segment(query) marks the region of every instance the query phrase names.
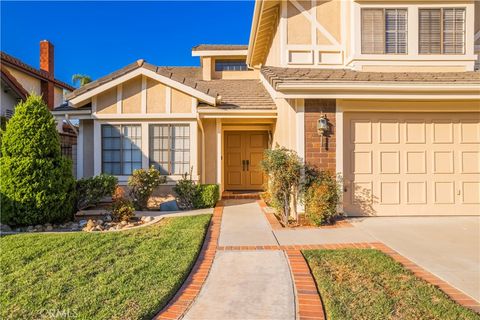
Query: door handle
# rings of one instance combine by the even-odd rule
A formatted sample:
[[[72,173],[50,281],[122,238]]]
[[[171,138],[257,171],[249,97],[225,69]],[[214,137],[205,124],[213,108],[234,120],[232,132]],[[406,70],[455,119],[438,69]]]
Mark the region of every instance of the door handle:
[[[249,170],[249,160],[246,160],[247,170],[248,172]]]
[[[242,160],[242,171],[245,171],[246,161],[247,160]]]

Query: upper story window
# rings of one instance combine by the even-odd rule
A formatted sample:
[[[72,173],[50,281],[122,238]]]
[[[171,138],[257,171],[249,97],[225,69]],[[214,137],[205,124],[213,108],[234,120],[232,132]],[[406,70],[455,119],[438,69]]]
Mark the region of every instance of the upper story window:
[[[247,65],[245,60],[216,60],[215,63],[215,71],[247,71]]]
[[[188,124],[178,124],[174,125],[164,124],[155,125],[150,125],[150,154],[149,156],[151,165],[155,166],[163,175],[178,175],[188,173],[190,170],[190,128]]]
[[[465,54],[465,8],[439,8],[437,9],[419,9],[419,54]]]
[[[361,12],[362,21],[361,30],[362,43],[361,41],[362,54],[403,54],[407,53],[407,9],[401,9],[365,8]]]
[[[114,175],[131,175],[134,170],[142,168],[141,135],[141,125],[102,125],[102,172]]]

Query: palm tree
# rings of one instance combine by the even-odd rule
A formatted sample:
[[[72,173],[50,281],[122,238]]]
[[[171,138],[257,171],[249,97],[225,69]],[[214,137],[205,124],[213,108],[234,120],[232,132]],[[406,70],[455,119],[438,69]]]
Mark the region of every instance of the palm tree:
[[[77,82],[80,84],[80,88],[81,87],[90,82],[92,82],[92,80],[90,76],[81,74],[74,74],[72,77],[72,81],[75,85]]]

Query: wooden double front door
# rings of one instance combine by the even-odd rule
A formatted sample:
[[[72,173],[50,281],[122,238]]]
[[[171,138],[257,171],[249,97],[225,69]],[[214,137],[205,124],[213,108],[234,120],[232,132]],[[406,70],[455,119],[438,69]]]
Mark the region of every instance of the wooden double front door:
[[[232,131],[224,133],[224,151],[225,157],[224,166],[225,174],[224,176],[225,190],[263,190],[264,176],[261,169],[260,163],[263,158],[264,150],[268,148],[268,133],[264,131]]]

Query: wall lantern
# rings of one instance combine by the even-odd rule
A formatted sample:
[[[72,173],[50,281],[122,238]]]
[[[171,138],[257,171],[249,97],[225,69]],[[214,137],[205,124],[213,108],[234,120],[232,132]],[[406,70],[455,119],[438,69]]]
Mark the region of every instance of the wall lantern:
[[[319,135],[324,136],[326,135],[329,130],[329,125],[328,120],[326,117],[326,115],[323,115],[317,122],[317,130]]]

